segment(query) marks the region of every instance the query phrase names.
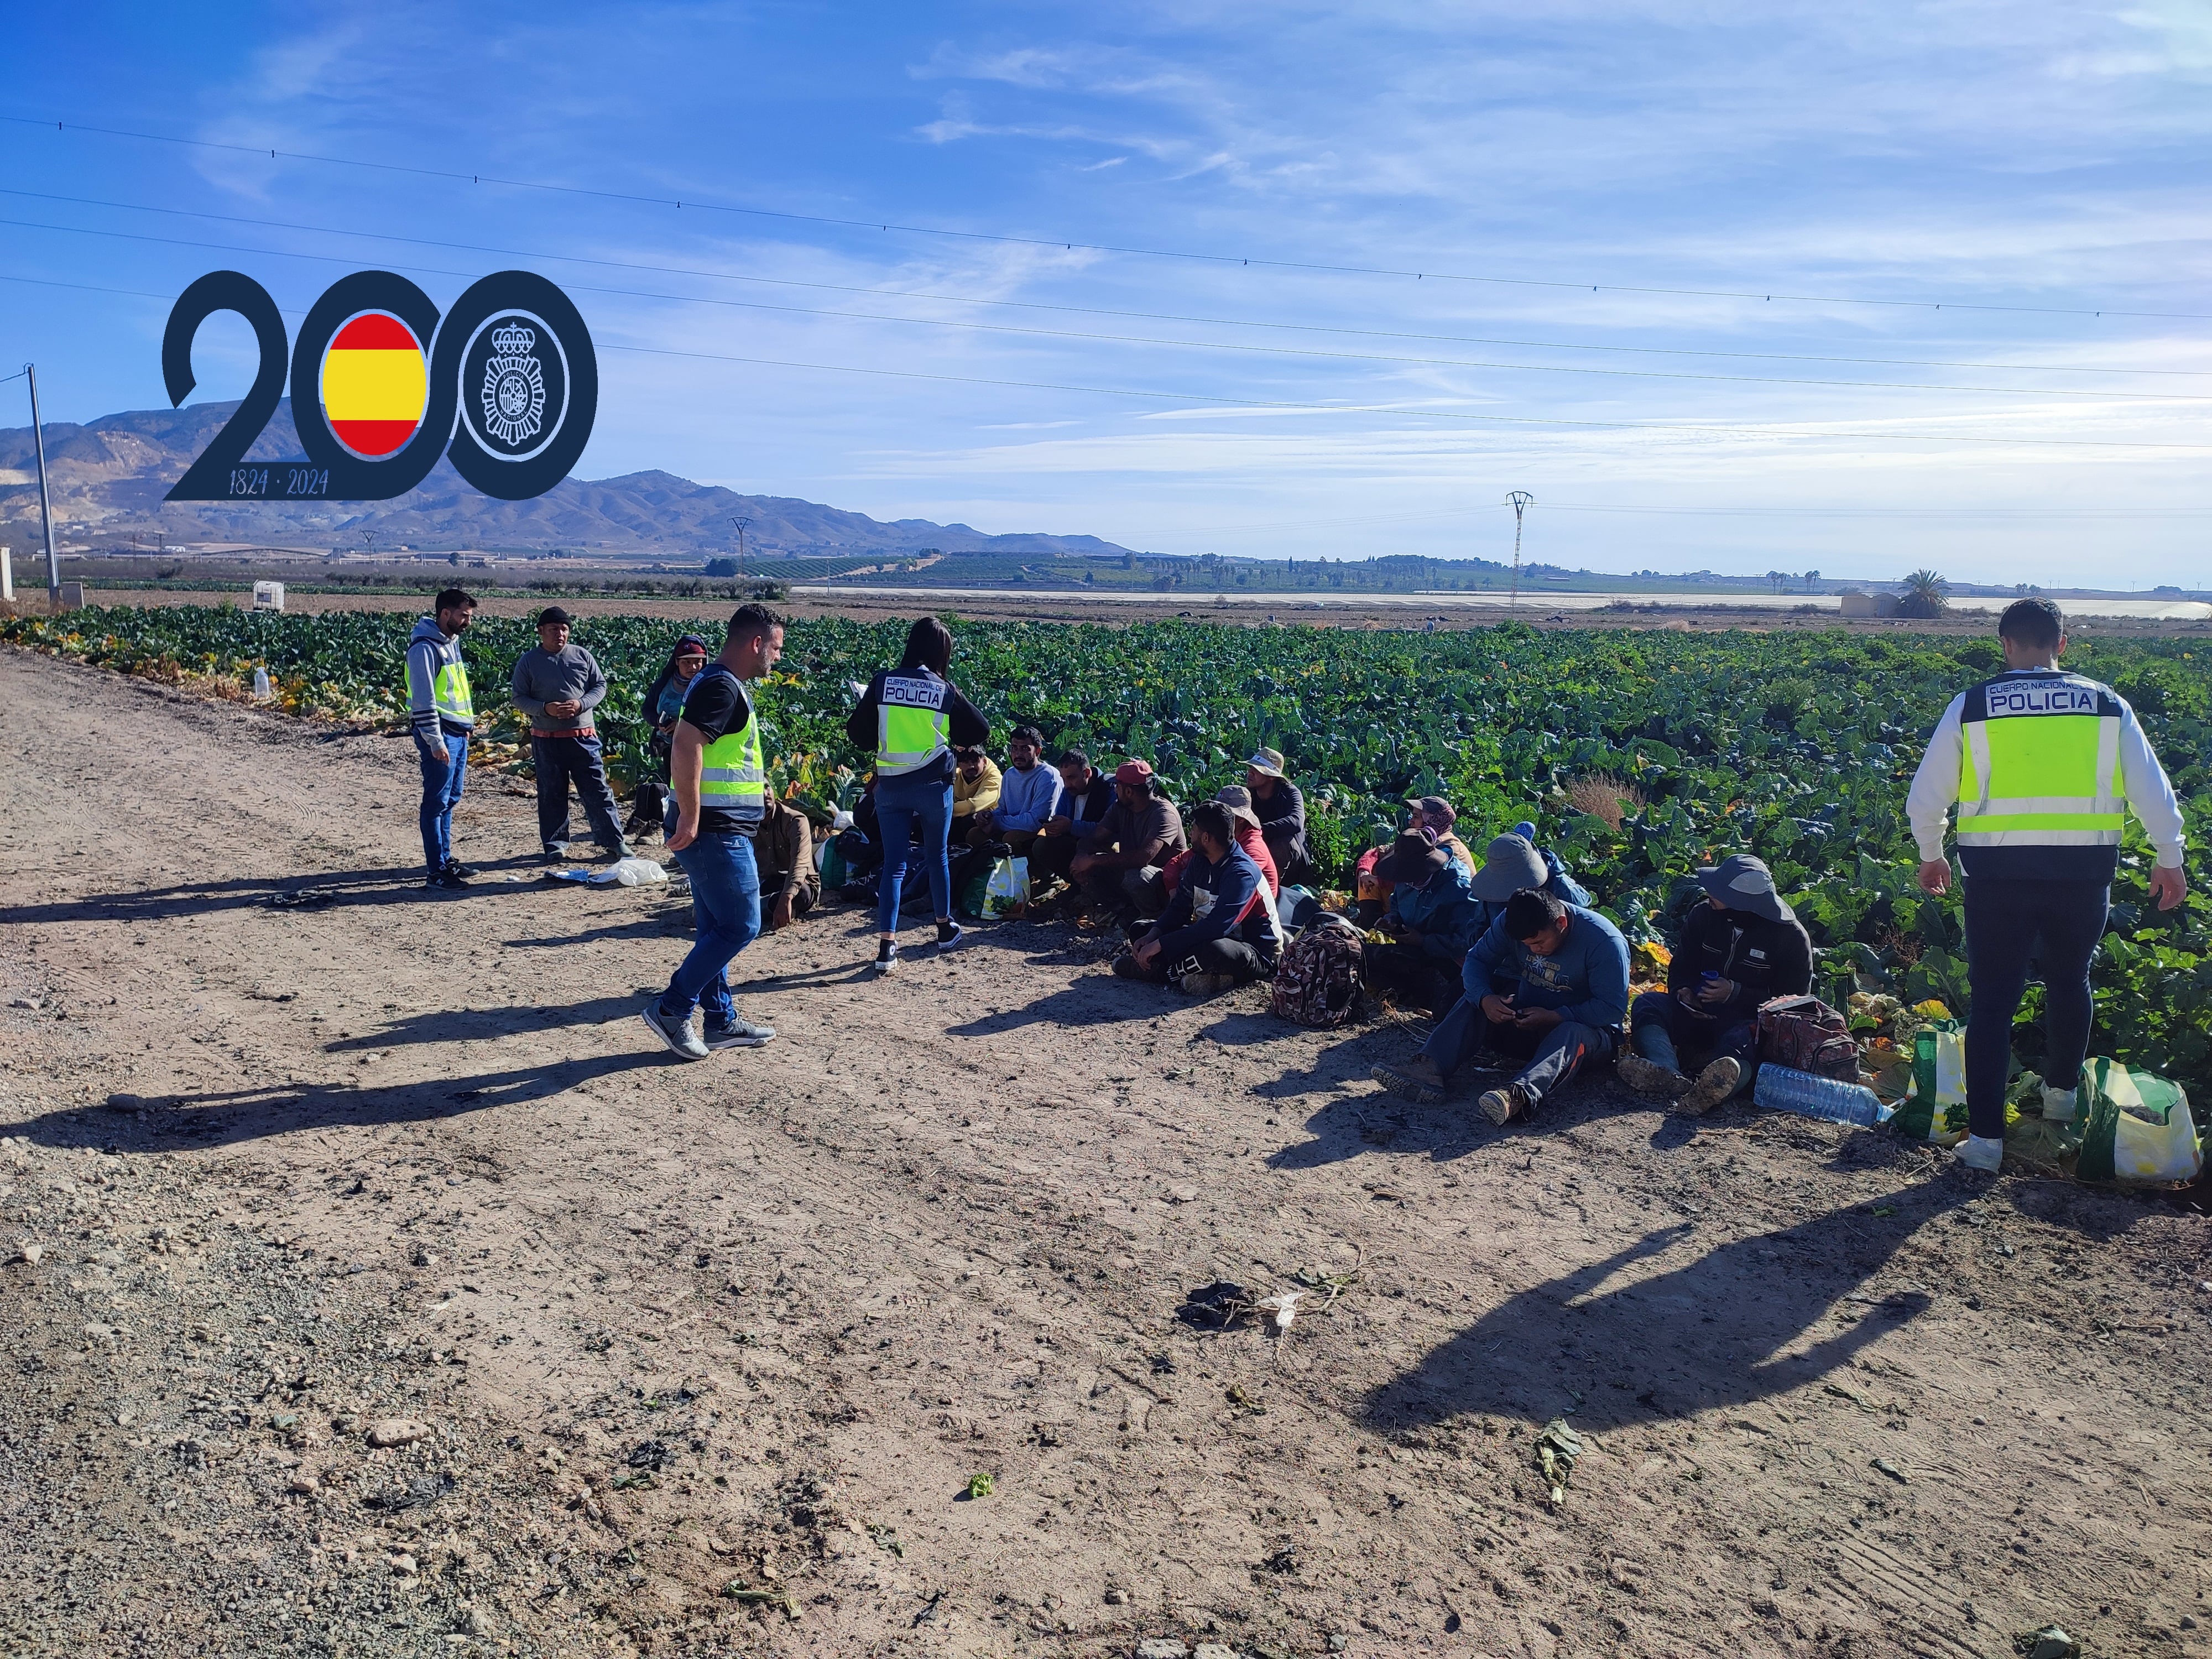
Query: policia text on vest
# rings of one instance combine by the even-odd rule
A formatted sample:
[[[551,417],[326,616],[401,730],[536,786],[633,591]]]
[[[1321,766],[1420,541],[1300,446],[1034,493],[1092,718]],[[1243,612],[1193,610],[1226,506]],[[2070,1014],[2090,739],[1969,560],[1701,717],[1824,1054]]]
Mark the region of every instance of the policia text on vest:
[[[1951,806],[1958,806],[1957,842],[1963,874],[1970,1006],[1966,1042],[1970,1136],[1960,1156],[1969,1164],[1994,1172],[2001,1164],[2013,1025],[2031,970],[2045,986],[2044,1079],[2053,1091],[2045,1113],[2063,1112],[2086,1055],[2094,1012],[2089,968],[2106,922],[2127,811],[2135,811],[2157,853],[2149,887],[2161,908],[2172,908],[2183,897],[2184,821],[2170,783],[2130,705],[2109,687],[2057,666],[2065,642],[2055,605],[2025,600],[2007,611],[2000,629],[2008,671],[1954,697],[1936,726],[1909,793],[1907,808],[1921,858],[1920,884],[1931,894],[1947,890],[1952,877],[1943,843]]]

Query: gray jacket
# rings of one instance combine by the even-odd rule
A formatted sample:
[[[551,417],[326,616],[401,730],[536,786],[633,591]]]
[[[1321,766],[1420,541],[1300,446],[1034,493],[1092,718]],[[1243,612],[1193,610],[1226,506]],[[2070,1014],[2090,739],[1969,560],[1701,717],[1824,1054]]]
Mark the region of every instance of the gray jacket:
[[[512,682],[513,701],[517,709],[529,720],[533,736],[581,736],[593,733],[591,713],[605,696],[607,679],[589,651],[572,642],[556,653],[549,653],[540,646],[532,646],[516,659]],[[578,714],[566,719],[550,718],[545,710],[546,702],[576,699],[581,706]]]

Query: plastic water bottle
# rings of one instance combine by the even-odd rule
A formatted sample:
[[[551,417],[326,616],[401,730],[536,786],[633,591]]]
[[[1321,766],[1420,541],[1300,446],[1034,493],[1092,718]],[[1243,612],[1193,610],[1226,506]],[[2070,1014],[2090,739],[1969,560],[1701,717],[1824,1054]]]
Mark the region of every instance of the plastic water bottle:
[[[1872,1091],[1864,1086],[1765,1062],[1758,1071],[1753,1096],[1758,1106],[1850,1125],[1873,1127],[1891,1115]]]
[[[270,679],[265,666],[257,666],[254,672],[253,695],[257,700],[268,700],[273,695]]]

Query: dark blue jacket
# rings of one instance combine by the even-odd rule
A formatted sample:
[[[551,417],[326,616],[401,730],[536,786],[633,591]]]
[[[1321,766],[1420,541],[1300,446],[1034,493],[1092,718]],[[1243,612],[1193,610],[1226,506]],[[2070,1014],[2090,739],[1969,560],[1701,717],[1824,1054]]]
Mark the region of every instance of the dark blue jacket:
[[[1176,890],[1158,925],[1164,961],[1172,963],[1192,953],[1200,945],[1232,936],[1250,945],[1265,963],[1274,961],[1279,945],[1260,890],[1265,879],[1257,862],[1240,848],[1232,846],[1224,859],[1216,865],[1194,848],[1182,871]]]
[[[1421,946],[1425,955],[1457,965],[1489,926],[1485,907],[1471,896],[1469,872],[1454,859],[1419,887],[1403,881],[1394,886],[1389,903],[1389,915],[1422,933]]]

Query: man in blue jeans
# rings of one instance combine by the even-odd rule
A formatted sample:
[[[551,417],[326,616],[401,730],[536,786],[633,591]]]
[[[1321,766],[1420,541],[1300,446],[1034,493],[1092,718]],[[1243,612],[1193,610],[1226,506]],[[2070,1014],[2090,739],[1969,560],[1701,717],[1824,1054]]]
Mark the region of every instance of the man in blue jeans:
[[[714,1048],[763,1046],[775,1036],[774,1030],[738,1018],[726,982],[726,969],[761,931],[760,892],[753,841],[765,816],[767,789],[757,717],[745,687],[768,672],[783,652],[784,626],[766,608],[747,604],[733,615],[720,655],[691,681],[672,744],[672,783],[679,805],[679,822],[666,843],[691,879],[696,942],[663,993],[641,1010],[643,1020],[673,1052],[687,1060],[705,1060]],[[703,1034],[692,1018],[703,1003],[707,1013]]]
[[[421,618],[413,631],[404,665],[411,727],[418,753],[422,785],[418,818],[428,872],[426,885],[436,889],[460,888],[470,872],[457,861],[452,851],[451,817],[465,787],[468,743],[475,721],[466,666],[459,647],[459,638],[470,625],[475,606],[473,598],[459,589],[447,589],[436,596],[433,615]]]
[[[1491,1047],[1529,1062],[1510,1083],[1481,1094],[1477,1107],[1495,1125],[1529,1118],[1544,1098],[1571,1079],[1585,1065],[1608,1060],[1618,1048],[1628,1001],[1629,960],[1626,941],[1611,922],[1594,911],[1532,888],[1514,892],[1496,921],[1469,951],[1463,965],[1463,995],[1438,1024],[1424,1049],[1407,1063],[1376,1066],[1372,1075],[1392,1091],[1422,1103],[1441,1103],[1446,1082],[1461,1066]],[[1515,981],[1510,994],[1492,988],[1498,974]]]

